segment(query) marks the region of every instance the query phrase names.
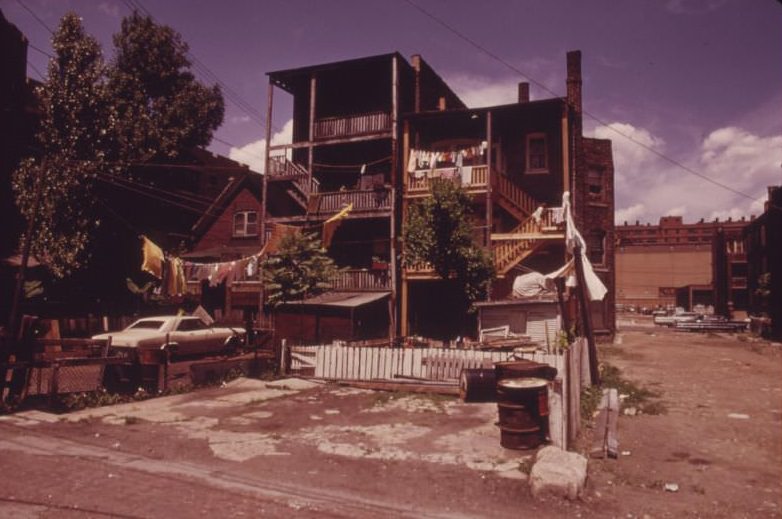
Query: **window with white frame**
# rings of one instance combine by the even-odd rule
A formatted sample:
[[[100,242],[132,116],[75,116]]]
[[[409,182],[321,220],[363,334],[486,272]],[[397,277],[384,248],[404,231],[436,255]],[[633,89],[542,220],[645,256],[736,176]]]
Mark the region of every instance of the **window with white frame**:
[[[526,141],[526,173],[548,173],[548,164],[546,135],[542,133],[527,134]]]
[[[258,213],[255,211],[239,211],[234,213],[233,226],[233,237],[243,237],[258,236]]]

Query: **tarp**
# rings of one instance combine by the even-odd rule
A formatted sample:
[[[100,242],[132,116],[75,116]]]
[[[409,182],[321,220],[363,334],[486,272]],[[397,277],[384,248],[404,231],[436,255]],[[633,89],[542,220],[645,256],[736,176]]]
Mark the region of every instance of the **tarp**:
[[[577,246],[581,246],[581,252],[585,281],[590,300],[595,301],[603,300],[608,290],[596,274],[587,256],[587,247],[585,241],[576,227],[572,216],[569,192],[564,192],[562,207],[566,225],[566,248],[572,254]],[[514,298],[533,297],[549,291],[555,290],[554,280],[561,277],[566,279],[566,286],[575,287],[576,283],[574,260],[571,259],[559,269],[546,275],[536,272],[525,274],[517,277],[514,281],[512,293]]]

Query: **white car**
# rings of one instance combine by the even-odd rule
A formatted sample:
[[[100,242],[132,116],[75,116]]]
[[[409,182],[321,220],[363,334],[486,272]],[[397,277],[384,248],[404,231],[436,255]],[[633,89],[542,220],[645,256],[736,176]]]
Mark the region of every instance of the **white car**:
[[[139,319],[123,330],[96,335],[91,338],[103,340],[111,338],[111,349],[118,354],[129,357],[137,357],[142,350],[167,349],[171,354],[180,355],[232,352],[239,348],[244,341],[245,330],[241,328],[215,327],[206,324],[200,318],[192,316],[157,316]]]

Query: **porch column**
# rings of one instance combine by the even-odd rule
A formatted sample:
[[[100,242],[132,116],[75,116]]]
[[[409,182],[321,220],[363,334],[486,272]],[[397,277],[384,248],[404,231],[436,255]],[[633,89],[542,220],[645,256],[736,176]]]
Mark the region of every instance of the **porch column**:
[[[309,118],[308,168],[308,170],[311,178],[312,177],[314,168],[313,167],[313,159],[314,153],[313,144],[315,136],[314,137],[314,132],[316,101],[316,87],[317,81],[315,73],[313,72],[310,78],[310,95]]]

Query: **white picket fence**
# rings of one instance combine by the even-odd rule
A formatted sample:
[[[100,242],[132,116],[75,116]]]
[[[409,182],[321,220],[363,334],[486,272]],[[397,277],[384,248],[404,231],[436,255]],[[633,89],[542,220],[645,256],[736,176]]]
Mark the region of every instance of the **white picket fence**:
[[[295,346],[291,348],[291,370],[321,379],[354,381],[409,379],[418,379],[457,383],[462,369],[490,367],[497,362],[515,359],[525,359],[549,365],[557,369],[557,378],[549,384],[550,434],[553,444],[565,448],[580,430],[580,395],[582,388],[591,385],[587,340],[579,339],[572,344],[569,349],[561,354],[496,352],[460,349],[367,347],[335,345],[307,346]]]

